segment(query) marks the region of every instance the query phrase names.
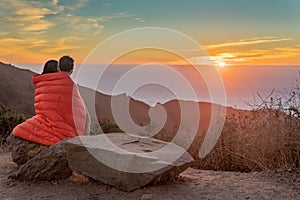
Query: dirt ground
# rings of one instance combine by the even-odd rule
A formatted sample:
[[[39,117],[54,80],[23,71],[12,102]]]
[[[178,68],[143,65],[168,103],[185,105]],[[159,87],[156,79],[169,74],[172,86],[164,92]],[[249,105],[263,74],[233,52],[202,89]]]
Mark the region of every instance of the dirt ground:
[[[292,170],[280,172],[256,172],[250,173],[228,172],[206,171],[190,168],[183,173],[176,181],[161,185],[150,186],[131,192],[126,192],[120,191],[112,187],[106,185],[93,182],[83,183],[66,180],[46,182],[24,182],[14,181],[7,178],[12,169],[17,166],[11,160],[10,154],[6,149],[0,148],[0,200],[9,200],[44,199],[62,199],[67,200],[80,199],[84,200],[89,199],[143,199],[165,199],[169,200],[184,199],[199,199],[203,200],[208,199],[265,199],[279,200],[286,199],[290,200],[295,199],[300,199],[300,173]]]

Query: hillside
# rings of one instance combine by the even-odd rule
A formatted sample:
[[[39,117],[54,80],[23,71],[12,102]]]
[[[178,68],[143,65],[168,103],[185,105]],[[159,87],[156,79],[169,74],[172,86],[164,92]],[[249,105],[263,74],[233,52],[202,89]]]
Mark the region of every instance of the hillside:
[[[25,116],[29,117],[34,115],[33,98],[34,100],[34,90],[32,82],[32,77],[34,73],[28,70],[20,69],[4,63],[0,62],[0,102],[10,107],[14,108],[17,112],[25,114]]]

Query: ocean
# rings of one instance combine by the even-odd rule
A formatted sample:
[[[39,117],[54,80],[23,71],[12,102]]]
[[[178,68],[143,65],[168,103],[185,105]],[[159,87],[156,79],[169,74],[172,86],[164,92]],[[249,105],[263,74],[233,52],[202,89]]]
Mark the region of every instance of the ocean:
[[[142,101],[152,106],[158,103],[164,103],[173,99],[198,101],[205,102],[210,102],[242,109],[253,109],[248,104],[255,104],[254,99],[259,99],[258,94],[265,100],[274,89],[279,94],[288,94],[292,89],[300,78],[300,66],[229,66],[221,68],[214,68],[208,66],[196,69],[190,66],[167,66],[150,64],[144,65],[112,65],[108,66],[101,64],[90,64],[88,65],[75,66],[75,70],[72,76],[73,80],[80,85],[94,89],[102,93],[110,95],[126,94],[134,99]],[[36,73],[41,73],[44,64],[17,64],[16,67],[28,69]]]

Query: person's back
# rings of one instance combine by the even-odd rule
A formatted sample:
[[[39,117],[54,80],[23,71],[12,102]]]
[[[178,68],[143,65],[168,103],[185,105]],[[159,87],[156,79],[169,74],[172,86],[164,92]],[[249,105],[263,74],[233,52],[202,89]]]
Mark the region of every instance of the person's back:
[[[84,135],[86,132],[87,116],[87,112],[83,101],[76,86],[68,73],[61,72],[57,73],[49,73],[33,76],[33,82],[35,89],[35,105],[36,115],[30,119],[19,125],[12,131],[14,135],[29,141],[45,145],[50,146],[66,138],[70,138],[79,135]]]

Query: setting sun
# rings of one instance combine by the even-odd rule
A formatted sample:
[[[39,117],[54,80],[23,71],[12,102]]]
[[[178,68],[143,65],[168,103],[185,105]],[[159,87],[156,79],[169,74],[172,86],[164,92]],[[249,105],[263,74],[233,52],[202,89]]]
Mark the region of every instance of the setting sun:
[[[218,63],[218,66],[223,68],[224,67],[226,66],[226,63],[222,61]]]

